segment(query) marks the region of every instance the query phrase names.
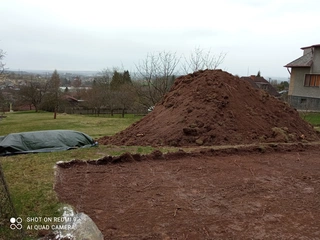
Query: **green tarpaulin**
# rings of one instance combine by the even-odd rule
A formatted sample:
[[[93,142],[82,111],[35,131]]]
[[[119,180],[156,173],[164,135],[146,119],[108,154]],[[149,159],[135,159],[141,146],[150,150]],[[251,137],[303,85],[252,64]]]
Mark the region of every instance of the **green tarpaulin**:
[[[5,136],[0,136],[0,156],[16,154],[30,153],[49,152],[68,150],[70,149],[88,147],[96,146],[96,144],[92,138],[85,133],[69,130],[49,130],[47,131],[41,131],[27,132],[15,133],[9,134]]]

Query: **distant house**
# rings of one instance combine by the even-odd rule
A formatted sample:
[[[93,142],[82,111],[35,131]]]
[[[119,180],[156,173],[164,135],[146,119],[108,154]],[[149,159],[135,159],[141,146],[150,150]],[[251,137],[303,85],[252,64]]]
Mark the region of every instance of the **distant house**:
[[[251,75],[250,77],[241,77],[240,79],[247,81],[255,88],[258,88],[263,90],[276,97],[280,97],[280,95],[277,91],[267,80],[260,76]]]
[[[82,109],[81,103],[82,105],[83,101],[83,100],[76,99],[75,97],[69,95],[65,95],[61,98],[64,100],[61,104],[61,110],[62,110],[66,113],[72,114],[70,113],[75,113],[75,110],[80,109]]]
[[[291,62],[283,67],[287,67],[290,74],[290,82],[288,94],[288,101],[291,106],[297,109],[302,110],[313,110],[320,111],[320,44],[310,46],[301,48],[303,51],[303,55],[297,59]]]

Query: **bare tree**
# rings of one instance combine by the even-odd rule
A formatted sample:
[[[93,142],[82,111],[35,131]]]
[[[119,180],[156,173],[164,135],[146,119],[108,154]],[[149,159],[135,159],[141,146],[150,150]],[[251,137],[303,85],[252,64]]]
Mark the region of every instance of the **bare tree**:
[[[47,89],[47,81],[43,82],[32,80],[31,80],[27,82],[26,85],[21,87],[19,93],[20,96],[23,101],[24,102],[29,103],[29,104],[34,106],[35,107],[35,111],[38,112],[40,106]]]
[[[60,90],[60,77],[57,71],[58,70],[54,70],[53,74],[52,74],[50,79],[48,79],[47,85],[47,89],[46,93],[43,98],[42,108],[46,110],[54,112],[54,119],[56,119],[57,115],[57,113],[61,99],[62,92]]]
[[[118,107],[121,108],[122,112],[122,116],[123,118],[125,114],[125,110],[126,110],[132,106],[133,106],[134,103],[135,93],[136,92],[132,91],[133,85],[129,83],[127,83],[122,85],[115,91],[113,91],[116,101]]]
[[[0,74],[1,76],[4,72],[5,68],[5,63],[3,63],[3,60],[6,54],[1,48],[0,50]]]
[[[137,90],[138,95],[143,99],[147,100],[149,107],[152,105],[154,105],[162,99],[164,95],[168,92],[173,83],[174,76],[176,68],[179,63],[180,59],[175,53],[167,52],[164,51],[157,54],[148,54],[145,60],[141,61],[136,67],[139,77],[143,82],[143,84]]]
[[[192,52],[188,58],[185,57],[185,61],[182,65],[182,69],[185,74],[187,74],[191,72],[208,69],[217,69],[223,62],[227,54],[222,52],[218,55],[214,55],[211,51],[212,50],[205,51],[205,50],[198,47],[196,47],[193,52]]]
[[[5,54],[1,48],[0,50],[0,78],[4,71],[4,63],[2,61],[5,55]],[[5,105],[6,105],[4,96],[3,95],[1,89],[0,92],[0,104],[1,102],[0,106],[3,113],[5,112]]]
[[[0,112],[1,110],[3,115],[5,112],[6,106],[7,104],[1,90],[0,91]]]
[[[86,92],[85,96],[82,97],[87,101],[85,101],[88,108],[94,109],[95,114],[99,115],[102,107],[110,107],[110,109],[113,109],[113,105],[110,101],[114,100],[111,96],[110,85],[112,72],[110,70],[106,69],[100,73],[100,75],[95,77],[93,82],[92,84],[92,88]]]

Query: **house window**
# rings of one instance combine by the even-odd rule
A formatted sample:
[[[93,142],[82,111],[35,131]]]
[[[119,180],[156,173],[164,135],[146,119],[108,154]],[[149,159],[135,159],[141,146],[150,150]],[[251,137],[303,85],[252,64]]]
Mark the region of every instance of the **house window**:
[[[320,87],[320,74],[306,74],[305,77],[304,86],[309,87]]]
[[[300,104],[306,104],[306,99],[305,98],[301,98],[300,100]]]

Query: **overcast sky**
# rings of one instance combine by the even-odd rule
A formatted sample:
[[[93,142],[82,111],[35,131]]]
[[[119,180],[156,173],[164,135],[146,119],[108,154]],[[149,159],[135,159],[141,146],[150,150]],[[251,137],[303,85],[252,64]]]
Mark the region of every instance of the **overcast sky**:
[[[244,76],[257,73],[260,69],[262,76],[275,77],[289,77],[287,70],[283,66],[302,55],[301,47],[312,45],[320,43],[320,0],[270,0],[266,1],[250,0],[196,0],[192,1],[168,0],[155,1],[139,0],[92,0],[88,1],[76,0],[2,0],[0,7],[0,48],[6,52],[5,62],[7,68],[14,70],[85,70],[101,71],[102,69],[122,66],[130,71],[135,71],[135,65],[146,58],[147,54],[163,51],[174,52],[179,56],[188,56],[197,47],[211,51],[217,55],[223,52],[228,54],[220,68],[233,74]]]

